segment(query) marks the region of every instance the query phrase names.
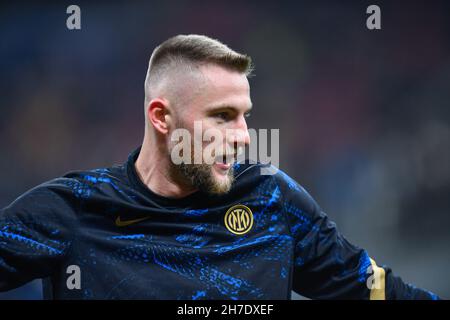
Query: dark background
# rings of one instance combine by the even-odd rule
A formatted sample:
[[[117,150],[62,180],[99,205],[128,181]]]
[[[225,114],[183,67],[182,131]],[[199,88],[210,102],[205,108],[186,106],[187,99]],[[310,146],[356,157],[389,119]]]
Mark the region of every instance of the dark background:
[[[350,241],[365,248],[378,264],[387,264],[406,281],[428,289],[444,297],[450,297],[450,280],[447,274],[450,267],[450,189],[450,1],[307,1],[303,2],[223,1],[171,1],[75,2],[57,1],[41,3],[15,1],[0,7],[0,207],[4,207],[29,188],[71,170],[103,167],[125,161],[129,152],[139,145],[143,136],[143,84],[149,57],[154,47],[169,37],[178,34],[198,33],[217,38],[236,50],[251,55],[256,66],[255,76],[250,80],[254,109],[248,123],[251,128],[280,128],[280,167],[307,189],[316,199]],[[0,293],[0,298],[41,299],[40,280],[26,286],[7,293]],[[382,30],[366,29],[366,7],[375,3],[381,7]],[[71,31],[66,28],[66,7],[75,3],[81,7],[81,30]]]

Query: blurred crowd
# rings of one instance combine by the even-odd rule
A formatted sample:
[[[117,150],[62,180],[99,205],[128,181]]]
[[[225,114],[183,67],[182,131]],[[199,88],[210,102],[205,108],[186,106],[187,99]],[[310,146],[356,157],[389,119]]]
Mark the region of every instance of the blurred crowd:
[[[250,1],[246,2],[152,1],[94,3],[80,1],[82,30],[70,31],[66,28],[66,7],[62,3],[7,5],[0,6],[0,208],[4,207],[29,188],[71,170],[102,167],[123,162],[143,138],[143,84],[149,57],[154,47],[171,35],[192,33],[205,34],[222,41],[234,49],[252,56],[256,69],[250,82],[254,107],[249,123],[250,128],[280,128],[280,167],[308,190],[351,242],[366,248],[379,264],[386,264],[405,280],[450,299],[450,278],[446,275],[450,264],[450,103],[450,3],[443,1],[380,1],[382,30],[366,29],[366,8],[371,3],[319,1],[272,2]],[[41,299],[40,280],[15,290],[0,294],[0,298]]]

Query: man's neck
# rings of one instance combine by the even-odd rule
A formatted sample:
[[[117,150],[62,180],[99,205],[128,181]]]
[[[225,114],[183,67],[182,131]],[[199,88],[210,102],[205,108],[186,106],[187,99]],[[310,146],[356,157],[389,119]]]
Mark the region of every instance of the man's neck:
[[[171,165],[167,156],[163,156],[163,152],[155,146],[154,147],[144,141],[140,152],[135,164],[135,168],[139,178],[151,191],[161,196],[172,198],[183,198],[198,190],[191,186],[175,181],[175,180],[170,173]]]

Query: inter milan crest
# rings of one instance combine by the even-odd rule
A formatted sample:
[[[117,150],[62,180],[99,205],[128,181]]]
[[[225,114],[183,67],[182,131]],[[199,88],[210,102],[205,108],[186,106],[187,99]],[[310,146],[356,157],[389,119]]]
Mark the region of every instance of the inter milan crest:
[[[251,209],[244,205],[236,205],[227,210],[224,218],[224,222],[227,229],[231,232],[237,235],[242,235],[250,231],[253,225],[253,215]]]

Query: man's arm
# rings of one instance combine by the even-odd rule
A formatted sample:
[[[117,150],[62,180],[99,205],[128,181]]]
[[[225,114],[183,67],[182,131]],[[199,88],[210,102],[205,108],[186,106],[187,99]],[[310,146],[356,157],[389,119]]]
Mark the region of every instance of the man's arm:
[[[55,179],[34,188],[22,195],[9,205],[0,211],[0,291],[6,291],[22,285],[34,279],[50,276],[55,270],[66,255],[71,246],[73,228],[76,222],[74,206],[71,202],[71,192],[65,185],[67,179]]]
[[[385,266],[379,266],[371,259],[366,251],[348,242],[311,196],[302,187],[283,172],[279,171],[276,176],[283,196],[283,207],[289,223],[292,236],[295,240],[294,259],[293,291],[310,298],[319,299],[369,299],[373,300],[396,299],[439,299],[435,294],[403,282],[401,278],[394,276],[391,269]]]

